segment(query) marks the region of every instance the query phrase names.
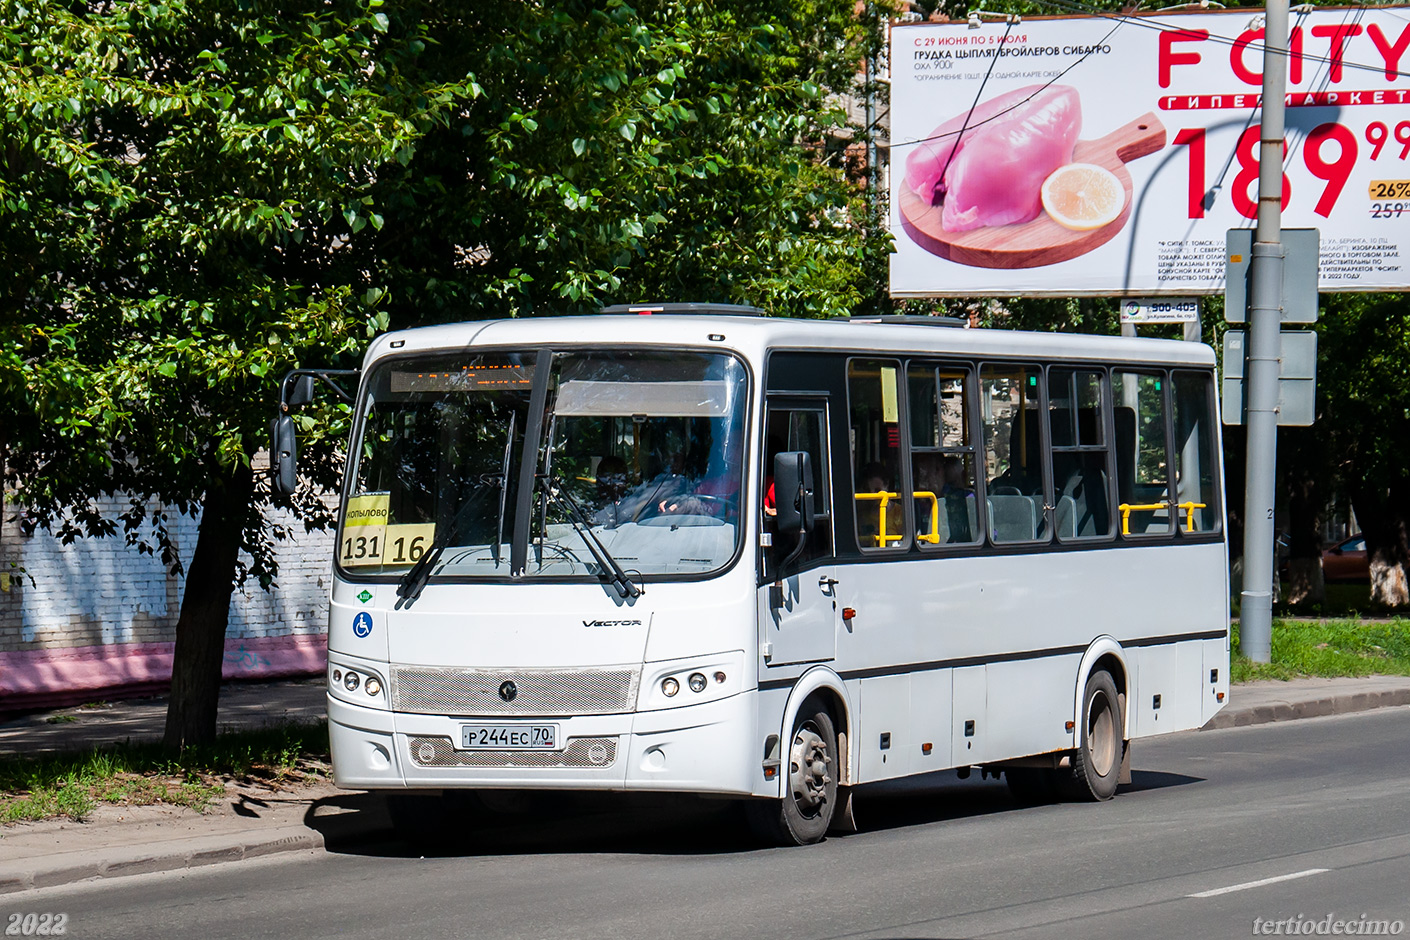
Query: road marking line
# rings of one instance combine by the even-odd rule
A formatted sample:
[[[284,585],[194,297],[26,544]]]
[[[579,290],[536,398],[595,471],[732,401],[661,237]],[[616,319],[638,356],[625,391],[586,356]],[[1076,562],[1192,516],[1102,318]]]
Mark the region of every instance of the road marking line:
[[[1259,887],[1275,883],[1294,880],[1329,871],[1329,869],[1321,868],[1315,868],[1294,873],[1277,876],[1254,881],[1205,891],[1187,895],[1191,898],[1207,898]]]

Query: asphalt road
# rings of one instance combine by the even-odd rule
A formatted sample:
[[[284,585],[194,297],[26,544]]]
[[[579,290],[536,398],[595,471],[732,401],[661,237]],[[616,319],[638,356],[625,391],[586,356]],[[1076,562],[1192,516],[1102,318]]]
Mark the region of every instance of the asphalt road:
[[[944,775],[862,794],[857,805],[865,831],[802,849],[754,849],[725,804],[696,801],[668,805],[541,806],[439,857],[422,857],[398,841],[364,842],[339,849],[13,896],[0,903],[0,912],[65,912],[68,937],[198,937],[213,940],[260,937],[609,938],[830,938],[1059,937],[1184,938],[1253,936],[1255,918],[1315,923],[1389,919],[1410,935],[1410,707],[1364,714],[1178,735],[1137,743],[1134,783],[1110,803],[1019,808],[1001,783]]]

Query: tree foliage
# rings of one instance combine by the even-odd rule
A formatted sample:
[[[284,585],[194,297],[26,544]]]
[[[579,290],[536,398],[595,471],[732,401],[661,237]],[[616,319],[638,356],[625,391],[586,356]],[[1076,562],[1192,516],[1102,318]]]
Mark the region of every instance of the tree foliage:
[[[580,312],[606,302],[671,299],[756,302],[776,315],[823,316],[844,313],[878,296],[874,273],[889,247],[831,142],[849,134],[834,96],[854,83],[862,49],[876,40],[846,2],[594,2],[383,5],[382,0],[219,0],[160,4],[0,0],[0,385],[14,418],[0,426],[0,472],[33,523],[72,536],[118,532],[179,567],[166,534],[167,512],[205,512],[178,625],[177,674],[167,740],[179,744],[213,734],[219,651],[232,580],[250,572],[268,586],[277,573],[269,548],[285,532],[270,521],[271,497],[251,466],[266,441],[276,378],[295,365],[349,365],[377,330],[436,321]],[[336,480],[340,414],[327,410],[302,419],[302,464],[315,486]],[[131,511],[112,519],[95,509],[98,495],[130,494]],[[311,486],[295,500],[310,525],[328,522]]]
[[[1347,494],[1367,540],[1374,601],[1392,606],[1410,603],[1407,574],[1410,569],[1410,464],[1404,459],[1410,445],[1410,314],[1402,294],[1343,294],[1325,296],[1317,328],[1319,335],[1318,422],[1304,433],[1329,489]]]

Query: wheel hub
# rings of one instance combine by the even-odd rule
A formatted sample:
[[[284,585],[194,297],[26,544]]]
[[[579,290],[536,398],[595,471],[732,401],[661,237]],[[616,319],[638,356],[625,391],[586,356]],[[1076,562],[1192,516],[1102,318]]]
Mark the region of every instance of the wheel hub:
[[[831,760],[826,743],[813,727],[809,725],[799,729],[793,738],[790,753],[790,787],[795,803],[805,814],[813,815],[827,802],[827,788],[832,781],[828,773]]]
[[[1093,696],[1089,706],[1088,746],[1094,770],[1103,777],[1109,775],[1116,764],[1117,736],[1113,710],[1104,696],[1098,694]]]

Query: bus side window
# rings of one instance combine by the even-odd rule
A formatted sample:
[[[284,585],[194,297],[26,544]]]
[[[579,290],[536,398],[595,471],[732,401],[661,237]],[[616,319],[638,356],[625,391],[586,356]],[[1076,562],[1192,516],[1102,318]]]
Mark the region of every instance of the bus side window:
[[[1112,533],[1113,518],[1110,511],[1108,458],[1103,411],[1104,375],[1097,371],[1053,367],[1048,372],[1049,421],[1053,460],[1054,510],[1054,527],[1059,540],[1109,537]]]
[[[906,548],[910,543],[902,486],[899,363],[891,360],[854,360],[848,362],[848,381],[852,454],[854,507],[858,542],[861,549]]]
[[[1122,535],[1167,535],[1173,531],[1168,473],[1170,464],[1167,446],[1164,374],[1124,372],[1117,371],[1112,373],[1113,408],[1118,490],[1118,524]]]
[[[972,372],[968,367],[943,365],[938,366],[911,363],[907,373],[912,471],[912,493],[917,542],[923,547],[974,543],[983,539],[977,522],[976,459],[971,420],[973,416]]]
[[[807,538],[808,543],[796,562],[800,565],[832,555],[831,497],[825,413],[822,408],[769,408],[765,431],[763,507],[765,531],[774,532],[778,495],[775,491],[773,481],[774,458],[779,453],[801,451],[808,454],[812,465],[815,523]],[[776,544],[774,554],[781,557],[791,552],[793,545]]]
[[[1216,454],[1213,434],[1214,420],[1210,378],[1208,374],[1195,372],[1175,372],[1172,376],[1172,394],[1175,431],[1177,522],[1180,530],[1188,532],[1217,532],[1220,527],[1221,512],[1218,503],[1218,486],[1215,478]]]
[[[981,369],[981,404],[983,415],[990,537],[996,543],[1031,541],[1048,537],[1045,512],[1045,462],[1042,452],[1039,413],[1039,367],[1032,365],[984,364]]]

